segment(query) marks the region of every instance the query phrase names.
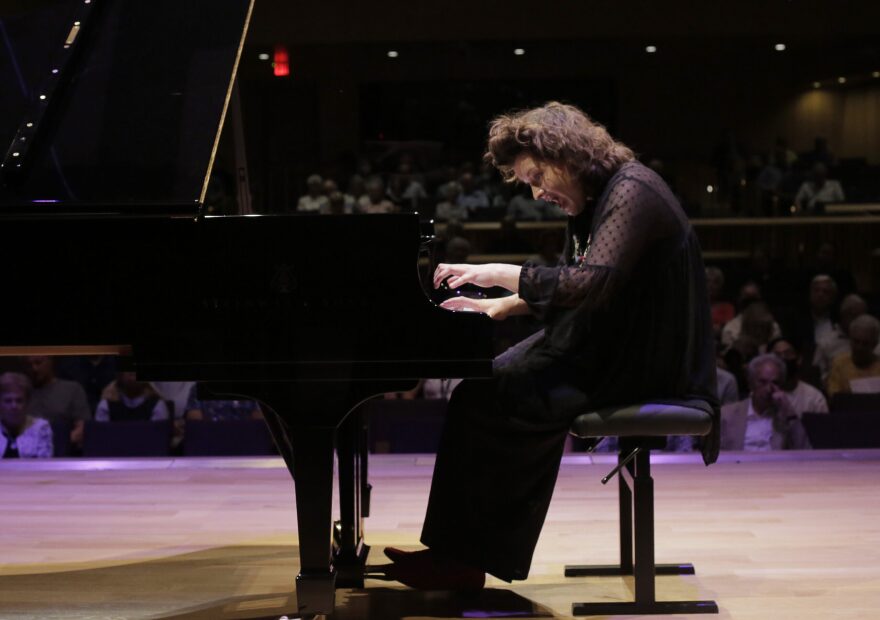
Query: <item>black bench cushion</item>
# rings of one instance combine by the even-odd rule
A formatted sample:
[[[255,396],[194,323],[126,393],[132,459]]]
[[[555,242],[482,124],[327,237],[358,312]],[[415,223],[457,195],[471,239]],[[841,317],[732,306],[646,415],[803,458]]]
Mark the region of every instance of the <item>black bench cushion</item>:
[[[584,438],[613,436],[628,437],[642,437],[676,435],[702,436],[708,434],[712,427],[712,409],[706,402],[699,400],[687,401],[655,401],[607,408],[582,414],[573,421],[570,431],[573,435]]]

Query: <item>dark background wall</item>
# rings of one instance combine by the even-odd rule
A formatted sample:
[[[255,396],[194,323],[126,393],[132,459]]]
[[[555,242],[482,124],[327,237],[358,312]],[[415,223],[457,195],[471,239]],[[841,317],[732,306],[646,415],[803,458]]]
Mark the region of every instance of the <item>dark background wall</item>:
[[[835,154],[880,164],[880,79],[871,76],[880,69],[880,2],[716,2],[525,2],[521,1],[465,3],[426,1],[333,2],[309,3],[257,0],[241,70],[248,138],[260,143],[248,149],[263,174],[297,187],[308,172],[319,170],[332,174],[376,141],[437,141],[454,158],[478,157],[487,119],[508,109],[554,99],[578,103],[644,156],[659,156],[679,167],[696,188],[709,181],[711,154],[723,131],[730,129],[755,152],[769,150],[777,136],[785,137],[795,151],[807,150],[817,135],[827,137]],[[273,78],[270,62],[258,60],[259,53],[272,53],[276,44],[286,45],[291,57],[291,77]],[[775,43],[786,43],[786,52],[775,52]],[[658,46],[655,55],[644,52],[648,44]],[[512,54],[516,46],[526,50],[522,57]],[[400,54],[393,60],[386,55],[391,48]]]

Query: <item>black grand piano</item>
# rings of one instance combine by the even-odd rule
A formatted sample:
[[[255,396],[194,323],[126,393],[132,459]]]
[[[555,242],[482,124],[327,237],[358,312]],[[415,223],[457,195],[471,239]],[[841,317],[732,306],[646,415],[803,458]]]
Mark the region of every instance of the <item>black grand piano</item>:
[[[491,375],[491,336],[488,316],[443,311],[427,299],[417,265],[427,237],[417,214],[346,216],[245,215],[212,217],[205,214],[205,195],[252,8],[252,0],[46,0],[33,3],[34,12],[0,20],[0,259],[6,296],[0,312],[0,355],[53,354],[119,354],[143,380],[196,380],[205,394],[246,396],[262,402],[271,433],[295,481],[301,571],[296,580],[299,616],[332,613],[336,586],[362,586],[367,553],[362,520],[369,510],[366,448],[358,403],[383,392],[410,388],[419,377],[485,377]],[[341,519],[333,526],[331,510],[335,451],[338,455]]]

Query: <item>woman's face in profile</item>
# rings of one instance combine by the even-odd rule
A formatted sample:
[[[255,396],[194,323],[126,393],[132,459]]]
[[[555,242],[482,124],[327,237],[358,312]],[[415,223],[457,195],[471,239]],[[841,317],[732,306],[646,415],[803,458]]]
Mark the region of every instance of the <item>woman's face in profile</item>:
[[[585,192],[582,185],[566,168],[537,159],[524,152],[515,159],[513,166],[513,171],[517,179],[531,187],[533,197],[557,205],[569,216],[575,216],[582,212],[585,206]]]

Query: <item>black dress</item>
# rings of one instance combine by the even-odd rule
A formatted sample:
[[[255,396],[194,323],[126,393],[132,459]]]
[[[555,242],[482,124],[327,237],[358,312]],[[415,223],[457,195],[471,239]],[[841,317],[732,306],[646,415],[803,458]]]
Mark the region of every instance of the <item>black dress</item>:
[[[711,404],[718,417],[714,345],[701,251],[694,232],[673,194],[657,174],[637,162],[625,163],[606,183],[594,207],[569,220],[562,262],[558,267],[523,266],[518,293],[544,325],[544,329],[495,358],[493,380],[468,380],[459,385],[452,397],[437,459],[421,542],[439,553],[482,569],[504,580],[525,579],[553,491],[568,429],[575,416],[595,409],[656,399],[701,399]],[[716,460],[719,439],[717,431],[703,441],[703,458],[707,464]]]

